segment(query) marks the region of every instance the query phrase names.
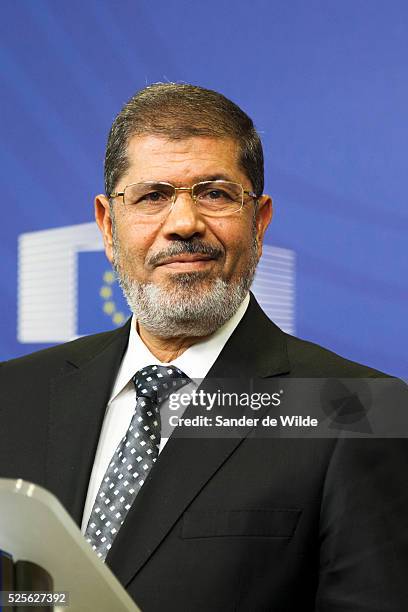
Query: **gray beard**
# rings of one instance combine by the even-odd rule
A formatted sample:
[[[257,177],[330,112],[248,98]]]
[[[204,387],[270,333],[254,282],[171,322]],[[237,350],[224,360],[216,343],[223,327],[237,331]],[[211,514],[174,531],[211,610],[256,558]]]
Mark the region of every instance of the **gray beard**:
[[[252,283],[258,261],[255,237],[252,246],[246,274],[236,280],[228,282],[220,278],[214,279],[209,287],[205,272],[182,273],[173,275],[165,288],[151,283],[141,283],[131,277],[121,268],[122,252],[114,236],[114,259],[113,264],[121,287],[130,309],[140,323],[151,333],[161,338],[199,336],[206,336],[212,334],[233,316],[246,296]],[[179,252],[186,252],[183,243],[179,242]],[[174,244],[173,255],[178,248]]]

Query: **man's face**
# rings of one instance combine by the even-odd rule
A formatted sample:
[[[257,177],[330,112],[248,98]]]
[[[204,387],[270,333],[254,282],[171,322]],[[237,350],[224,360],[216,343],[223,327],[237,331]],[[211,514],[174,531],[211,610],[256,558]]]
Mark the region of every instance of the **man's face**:
[[[115,266],[124,286],[131,284],[134,289],[148,287],[152,296],[167,298],[166,309],[174,303],[181,317],[180,307],[184,304],[184,318],[203,317],[198,304],[203,303],[214,308],[211,296],[224,286],[224,293],[234,291],[251,275],[251,282],[255,266],[261,253],[263,236],[271,217],[271,200],[264,195],[254,218],[254,202],[249,198],[240,212],[224,217],[207,217],[198,211],[188,192],[178,192],[177,200],[168,214],[157,218],[138,216],[124,206],[120,196],[114,200],[114,230],[108,200],[103,196],[96,197],[96,218],[103,235],[107,257]],[[177,141],[150,135],[132,137],[128,146],[129,169],[116,186],[116,191],[122,191],[128,184],[146,181],[163,181],[178,186],[190,186],[197,182],[219,178],[240,183],[249,191],[253,187],[238,164],[238,146],[234,140],[209,137],[194,137]],[[188,311],[188,302],[195,305],[193,311]],[[138,316],[142,306],[137,303]],[[247,285],[241,292],[249,290]]]

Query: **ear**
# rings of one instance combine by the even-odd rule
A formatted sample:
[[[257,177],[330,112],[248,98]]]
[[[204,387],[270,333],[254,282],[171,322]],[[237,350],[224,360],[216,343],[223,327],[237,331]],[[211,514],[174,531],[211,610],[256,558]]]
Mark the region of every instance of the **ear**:
[[[268,195],[262,195],[258,200],[256,216],[256,236],[258,251],[258,258],[260,258],[262,254],[262,250],[263,240],[265,232],[271,221],[273,214],[273,207],[272,198]]]
[[[108,198],[105,195],[101,194],[95,197],[95,218],[103,239],[106,255],[111,264],[113,260],[113,249],[112,226],[112,221],[110,207]]]

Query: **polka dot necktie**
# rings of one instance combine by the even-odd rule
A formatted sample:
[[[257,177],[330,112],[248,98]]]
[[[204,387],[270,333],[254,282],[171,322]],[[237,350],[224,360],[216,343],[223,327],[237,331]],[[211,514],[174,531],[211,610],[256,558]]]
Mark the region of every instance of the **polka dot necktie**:
[[[138,371],[133,378],[136,391],[136,407],[128,429],[115,452],[104,476],[92,510],[85,534],[87,540],[100,558],[105,559],[115,537],[125,519],[126,515],[158,456],[161,434],[159,406],[169,395],[191,381],[178,367],[153,365]]]

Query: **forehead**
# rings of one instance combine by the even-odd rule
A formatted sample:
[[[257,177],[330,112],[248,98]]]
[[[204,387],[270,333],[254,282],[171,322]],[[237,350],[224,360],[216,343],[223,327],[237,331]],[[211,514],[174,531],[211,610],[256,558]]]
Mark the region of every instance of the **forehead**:
[[[131,138],[128,145],[128,153],[129,167],[127,172],[120,180],[121,184],[140,181],[151,180],[167,181],[183,185],[197,181],[218,177],[249,184],[244,172],[239,165],[239,150],[238,143],[230,138],[221,138],[201,136],[188,138],[180,140],[170,140],[164,137],[149,135],[138,135]]]

